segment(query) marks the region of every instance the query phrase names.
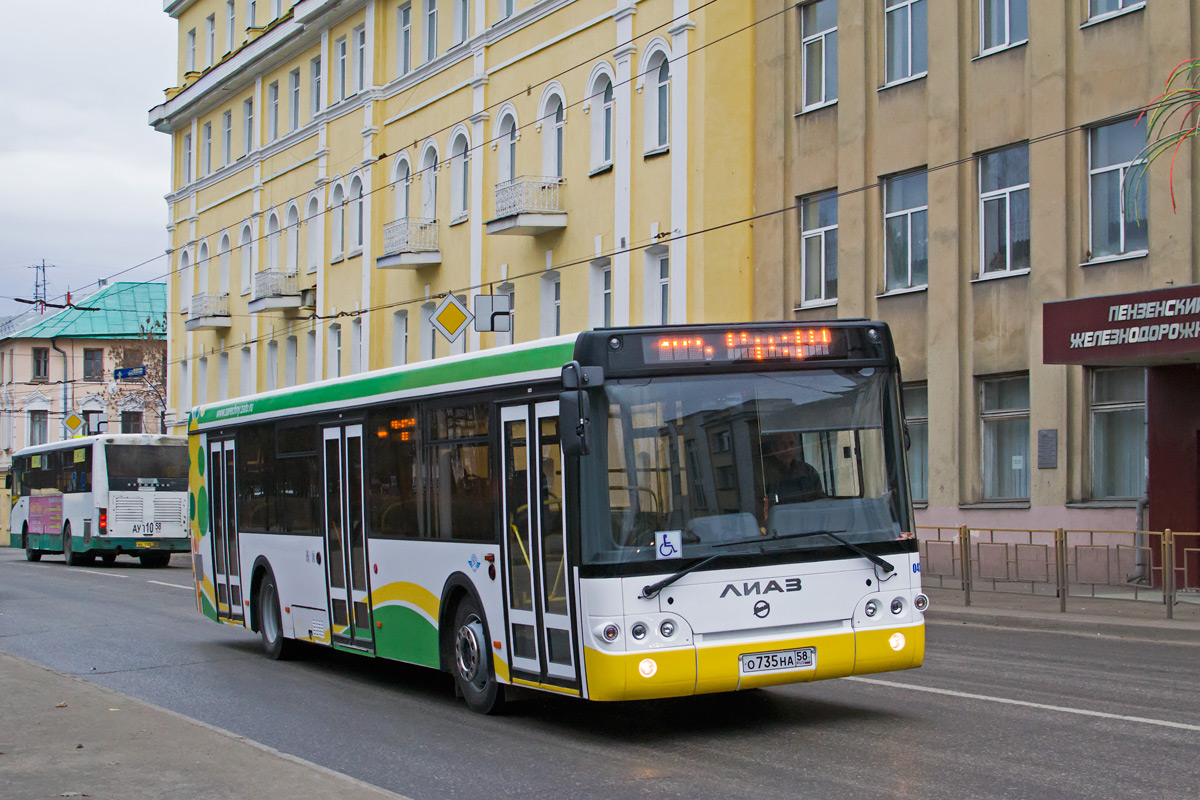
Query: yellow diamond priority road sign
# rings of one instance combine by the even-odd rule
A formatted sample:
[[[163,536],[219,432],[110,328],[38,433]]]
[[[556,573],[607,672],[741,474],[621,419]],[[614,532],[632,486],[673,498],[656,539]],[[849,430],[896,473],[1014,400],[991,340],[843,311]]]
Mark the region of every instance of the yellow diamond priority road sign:
[[[80,430],[87,423],[77,412],[70,412],[64,419],[64,424],[68,432],[74,433]]]
[[[467,329],[473,319],[473,315],[453,294],[448,294],[435,311],[431,319],[432,326],[444,336],[448,341],[453,342]]]

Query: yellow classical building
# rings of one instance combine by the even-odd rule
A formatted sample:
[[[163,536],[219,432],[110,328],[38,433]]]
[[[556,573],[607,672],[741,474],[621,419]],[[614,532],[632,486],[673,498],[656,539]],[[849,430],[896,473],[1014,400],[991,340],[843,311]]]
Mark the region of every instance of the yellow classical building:
[[[167,0],[163,9],[179,22],[179,82],[150,113],[150,124],[173,137],[173,187],[169,196],[170,418],[179,426],[194,404],[385,366],[605,325],[749,319],[752,313],[751,248],[753,201],[753,2],[717,2],[692,11],[685,0]],[[430,316],[448,293],[472,307],[477,294],[509,295],[514,309],[511,333],[466,332],[451,344],[432,328]]]

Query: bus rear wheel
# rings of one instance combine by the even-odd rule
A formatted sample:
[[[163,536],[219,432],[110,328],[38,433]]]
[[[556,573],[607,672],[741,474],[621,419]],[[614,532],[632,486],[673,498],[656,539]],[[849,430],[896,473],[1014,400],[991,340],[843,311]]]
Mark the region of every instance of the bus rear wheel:
[[[42,555],[41,551],[31,547],[27,524],[22,529],[22,539],[24,546],[26,559],[30,562],[36,562],[40,561]]]
[[[263,578],[258,594],[258,620],[259,630],[266,655],[273,660],[285,660],[291,657],[294,651],[295,643],[284,636],[278,591],[273,575],[268,571]]]
[[[114,552],[106,552],[101,554],[100,558],[105,566],[112,566],[115,562],[117,554]]]
[[[459,604],[455,612],[453,647],[451,666],[457,686],[469,708],[473,711],[485,714],[497,713],[503,705],[503,690],[496,681],[491,668],[491,650],[484,626],[482,614],[475,600],[467,596]]]
[[[74,548],[74,544],[71,532],[70,522],[64,524],[63,535],[63,550],[67,566],[81,566],[94,562],[94,556],[86,553],[76,552]]]
[[[160,568],[168,566],[170,559],[170,552],[157,551],[140,554],[138,557],[143,567],[154,568]]]

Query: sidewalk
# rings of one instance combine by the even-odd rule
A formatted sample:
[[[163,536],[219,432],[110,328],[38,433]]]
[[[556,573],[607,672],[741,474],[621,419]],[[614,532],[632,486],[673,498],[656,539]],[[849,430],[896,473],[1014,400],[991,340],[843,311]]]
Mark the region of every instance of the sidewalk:
[[[37,798],[82,797],[113,800],[204,798],[210,800],[256,797],[335,798],[342,800],[405,800],[398,795],[227,732],[79,679],[0,652],[0,782],[5,800],[33,800]]]
[[[1069,596],[1067,613],[1059,612],[1059,599],[1053,596],[999,592],[973,591],[971,607],[964,606],[964,592],[947,588],[925,587],[924,591],[930,598],[930,607],[925,616],[929,623],[972,624],[1046,631],[1195,644],[1200,645],[1200,603],[1188,600],[1175,604],[1173,620],[1166,619],[1166,609],[1160,599],[1139,601]]]

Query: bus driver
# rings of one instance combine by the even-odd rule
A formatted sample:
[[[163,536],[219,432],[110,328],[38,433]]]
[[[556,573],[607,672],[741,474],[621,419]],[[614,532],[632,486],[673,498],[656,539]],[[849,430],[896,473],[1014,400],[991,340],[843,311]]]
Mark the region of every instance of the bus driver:
[[[775,432],[769,434],[765,441],[763,465],[763,477],[765,489],[764,514],[774,505],[805,502],[826,497],[819,473],[813,466],[798,457],[798,447],[793,432]]]

